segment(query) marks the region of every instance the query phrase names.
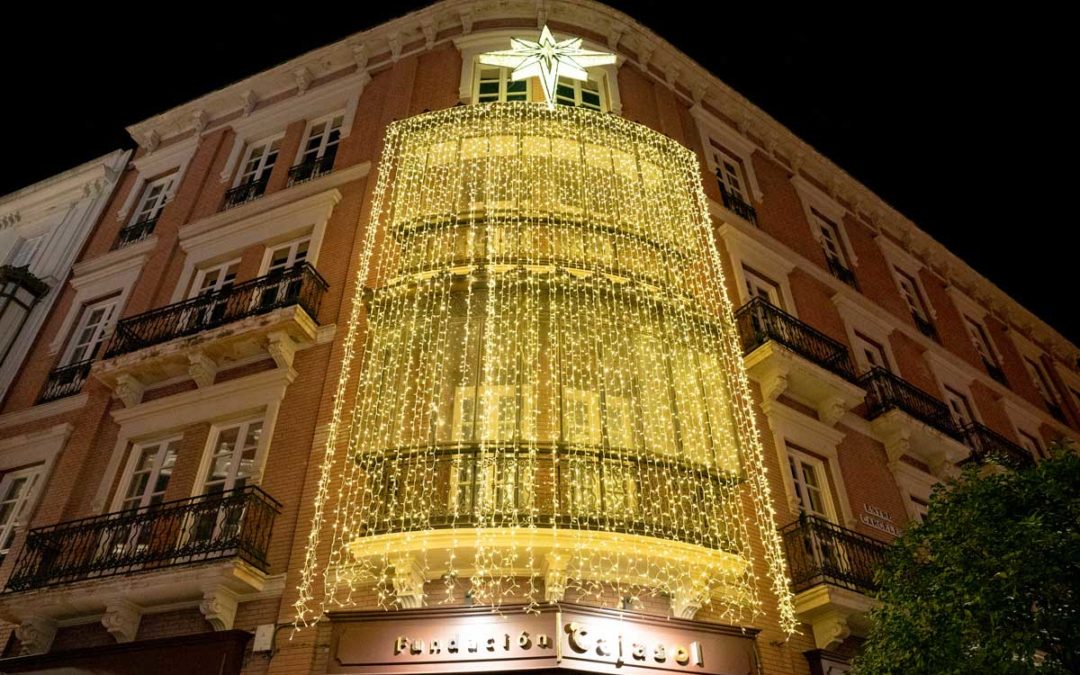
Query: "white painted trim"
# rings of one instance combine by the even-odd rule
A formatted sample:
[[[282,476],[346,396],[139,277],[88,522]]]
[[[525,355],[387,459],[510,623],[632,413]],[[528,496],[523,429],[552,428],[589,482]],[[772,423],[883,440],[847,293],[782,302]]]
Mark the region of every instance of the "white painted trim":
[[[792,518],[798,518],[797,499],[787,460],[787,441],[814,453],[825,457],[828,461],[826,481],[830,476],[838,494],[834,494],[828,483],[824,486],[830,498],[828,507],[831,513],[836,516],[833,502],[840,507],[839,517],[845,527],[853,528],[857,521],[851,509],[849,498],[839,461],[837,448],[846,433],[799,412],[781,403],[771,402],[765,410],[777,453],[786,492],[788,509]]]
[[[896,480],[909,521],[918,522],[920,516],[913,507],[912,498],[913,496],[929,504],[933,488],[940,482],[937,478],[903,461],[892,462],[892,472]]]
[[[30,407],[0,415],[0,430],[46,419],[77,410],[85,406],[88,400],[88,396],[85,392],[74,396],[62,398],[55,401]]]
[[[116,320],[123,316],[127,300],[134,285],[141,273],[142,268],[149,256],[149,251],[153,244],[149,241],[144,241],[134,256],[118,256],[116,264],[105,267],[94,265],[91,271],[79,276],[74,276],[70,282],[75,291],[75,296],[61,325],[49,346],[49,353],[54,355],[59,352],[66,342],[85,305],[114,293],[118,295]],[[146,252],[137,254],[145,248]]]
[[[470,105],[474,103],[477,57],[484,52],[509,49],[510,39],[518,37],[535,40],[539,38],[539,29],[499,29],[477,31],[451,39],[461,55],[462,65],[459,83],[459,99],[462,103]],[[616,63],[589,69],[590,79],[597,81],[606,95],[607,111],[622,115],[622,104],[618,84],[618,70],[624,59],[617,58]],[[583,48],[594,50],[610,52],[608,47],[583,37]],[[579,36],[559,32],[555,36],[556,40]],[[602,77],[595,77],[598,73]]]
[[[213,423],[203,448],[199,466],[192,487],[191,496],[195,497],[204,493],[206,478],[210,468],[210,463],[218,436],[223,429],[240,424],[260,420],[262,425],[252,472],[246,481],[250,484],[257,485],[261,483],[264,474],[270,446],[280,407],[280,400],[270,400],[262,411],[256,414],[243,414]],[[244,439],[238,438],[239,443]]]
[[[170,301],[174,303],[182,300],[199,268],[210,263],[222,261],[251,246],[260,245],[269,246],[306,236],[311,238],[307,259],[313,266],[317,264],[326,227],[334,208],[342,198],[341,192],[334,188],[302,198],[290,201],[270,210],[251,214],[247,217],[224,223],[209,219],[184,226],[179,232],[179,244],[185,254],[184,265]]]
[[[890,336],[894,329],[894,325],[871,312],[863,305],[852,301],[848,295],[839,293],[831,297],[843,320],[848,340],[848,344],[853,353],[856,363],[860,368],[860,372],[865,372],[869,367],[862,355],[853,348],[856,343],[856,331],[865,335],[881,345],[889,362],[890,369],[894,370],[898,368],[898,362],[891,348]]]
[[[819,241],[820,234],[816,230],[815,217],[810,209],[815,209],[835,224],[837,229],[848,260],[853,267],[857,267],[859,262],[846,231],[845,217],[848,211],[829,195],[823,192],[796,172],[790,180],[800,199],[806,220],[815,239]]]
[[[26,507],[26,512],[20,526],[24,527],[33,521],[36,509],[41,497],[45,492],[57,459],[70,437],[74,429],[74,424],[64,422],[42,429],[28,432],[0,440],[0,471],[35,464],[41,464],[40,478],[37,483],[35,493]]]
[[[717,228],[717,233],[722,239],[731,259],[739,305],[744,305],[749,299],[746,288],[746,281],[743,269],[744,264],[765,275],[778,284],[786,312],[797,317],[798,312],[790,286],[789,273],[795,269],[795,265],[778,253],[747,236],[738,228],[728,223],[724,223]]]
[[[126,490],[131,481],[137,461],[137,455],[141,455],[141,450],[151,445],[183,440],[183,434],[165,434],[158,438],[145,438],[132,443],[128,447],[128,456],[112,497],[108,511],[113,512],[119,511],[126,496]]]
[[[900,285],[900,279],[897,274],[897,269],[901,270],[909,276],[915,283],[930,320],[936,320],[937,313],[929,297],[920,274],[924,265],[883,234],[877,234],[875,239],[885,258],[898,293],[903,294]]]
[[[288,386],[296,377],[296,370],[276,368],[271,370],[136,405],[129,408],[115,408],[110,413],[114,421],[120,427],[114,447],[92,505],[93,513],[102,513],[109,501],[109,494],[121,465],[128,453],[129,443],[162,436],[202,422],[214,423],[242,415],[266,411],[268,421],[264,427],[267,444],[272,435],[278,409]]]
[[[193,137],[155,150],[133,160],[132,163],[139,177],[127,195],[123,204],[117,213],[117,222],[125,222],[136,202],[140,199],[148,181],[155,177],[159,177],[173,169],[176,179],[171,192],[174,196],[184,179],[187,168],[197,148],[197,139]]]
[[[751,193],[756,201],[763,202],[764,194],[760,187],[753,164],[752,156],[756,149],[755,145],[704,108],[701,104],[697,103],[688,110],[695,119],[707,165],[714,174],[717,168],[711,154],[710,138],[714,139],[741,161]]]

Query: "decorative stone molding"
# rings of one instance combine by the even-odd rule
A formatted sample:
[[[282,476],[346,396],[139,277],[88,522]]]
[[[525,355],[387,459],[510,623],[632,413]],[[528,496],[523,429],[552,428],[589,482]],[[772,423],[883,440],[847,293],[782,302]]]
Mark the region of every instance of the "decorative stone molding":
[[[546,555],[544,564],[545,600],[550,603],[560,602],[563,598],[567,587],[567,562],[560,554],[551,552]]]
[[[258,98],[254,91],[249,89],[243,92],[240,96],[242,108],[242,115],[245,117],[249,116],[254,110],[258,103]]]
[[[841,396],[824,397],[817,405],[818,419],[828,426],[835,426],[851,407],[851,400]]]
[[[399,61],[401,56],[403,46],[402,41],[402,37],[400,32],[394,31],[387,36],[387,41],[391,54],[391,61],[395,63]]]
[[[207,356],[203,352],[197,351],[188,354],[189,365],[188,372],[190,376],[196,383],[199,388],[205,388],[213,385],[217,372],[218,367],[215,361]]]
[[[654,48],[651,44],[645,43],[641,43],[638,48],[637,52],[638,58],[638,63],[640,67],[644,72],[648,73],[651,59],[654,52]]]
[[[295,79],[298,94],[303,94],[307,92],[313,79],[313,76],[310,70],[306,67],[301,67],[294,70],[293,74]]]
[[[105,628],[115,639],[119,643],[131,642],[136,638],[142,615],[142,608],[132,602],[121,599],[116,599],[108,602],[106,611],[101,618],[101,623]]]
[[[864,636],[869,626],[867,615],[876,602],[861,593],[825,584],[819,584],[797,594],[795,598],[795,610],[800,620],[811,625],[815,644],[818,649],[834,649],[850,635]]]
[[[209,122],[209,118],[205,110],[199,110],[193,111],[192,120],[193,129],[196,135],[200,135],[207,126]]]
[[[366,45],[362,43],[354,43],[351,47],[352,56],[358,71],[366,71],[368,65],[369,57]]]
[[[459,17],[462,28],[462,32],[465,36],[472,32],[473,25],[473,13],[470,7],[459,10]]]
[[[437,34],[437,29],[433,18],[429,17],[421,21],[421,30],[425,40],[425,47],[429,50],[433,48],[434,46]]]
[[[896,473],[895,467],[901,463],[901,458],[905,455],[925,463],[934,475],[943,480],[954,474],[955,464],[965,458],[969,451],[960,441],[954,439],[899,410],[891,410],[871,421],[872,432],[885,447],[890,467]]]
[[[159,147],[161,140],[159,133],[155,130],[152,130],[145,135],[141,143],[142,147],[145,148],[148,153],[152,153]]]
[[[691,620],[705,603],[708,599],[709,589],[703,585],[690,585],[692,586],[677,589],[670,595],[670,603],[672,614],[677,618]]]
[[[423,606],[425,594],[424,589],[425,577],[423,569],[413,555],[401,555],[390,560],[394,570],[391,580],[396,596],[398,604],[405,609],[415,609]]]
[[[218,586],[204,592],[202,601],[199,605],[199,610],[211,625],[215,631],[231,630],[233,625],[238,605],[238,597],[236,593],[221,586]]]
[[[22,620],[15,630],[15,634],[21,645],[21,654],[26,655],[39,654],[47,652],[55,637],[57,629],[57,622],[51,618],[40,616],[33,616]]]
[[[292,366],[297,348],[296,342],[291,338],[287,332],[281,331],[273,331],[268,336],[268,344],[267,349],[278,368],[287,368]]]
[[[117,381],[114,390],[116,394],[127,408],[137,405],[141,402],[145,392],[145,385],[132,375],[127,373],[123,373],[117,377]]]

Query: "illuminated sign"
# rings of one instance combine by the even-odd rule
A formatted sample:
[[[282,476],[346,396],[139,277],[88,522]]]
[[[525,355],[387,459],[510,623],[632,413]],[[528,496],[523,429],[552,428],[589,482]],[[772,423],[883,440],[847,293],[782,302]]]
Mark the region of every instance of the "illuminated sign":
[[[458,673],[482,670],[528,670],[547,668],[640,675],[662,671],[708,675],[745,675],[756,671],[752,632],[721,626],[564,604],[560,608],[546,607],[537,612],[527,612],[521,607],[504,608],[500,614],[485,608],[438,608],[392,612],[343,612],[330,615],[335,627],[332,651],[336,668],[330,672],[375,674],[416,673]]]

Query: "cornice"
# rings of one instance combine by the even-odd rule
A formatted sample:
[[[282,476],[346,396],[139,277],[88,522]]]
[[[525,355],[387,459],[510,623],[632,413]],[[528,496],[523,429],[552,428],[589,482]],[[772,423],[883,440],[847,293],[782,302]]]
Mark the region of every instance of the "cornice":
[[[113,188],[126,166],[131,151],[117,150],[56,175],[33,184],[0,198],[0,229],[25,221],[32,221],[58,208],[68,208],[84,199],[106,194]]]
[[[228,118],[235,118],[265,105],[318,88],[320,81],[354,72],[376,72],[413,53],[431,49],[454,38],[484,29],[486,21],[499,19],[498,29],[506,29],[509,21],[520,20],[522,27],[551,23],[553,30],[578,27],[600,39],[647,75],[673,90],[679,97],[727,124],[768,157],[785,167],[794,175],[810,177],[851,214],[872,228],[885,230],[913,255],[924,260],[936,272],[975,298],[985,299],[991,310],[1006,322],[1028,332],[1051,353],[1071,364],[1080,354],[1077,347],[924,232],[911,221],[791,131],[653,31],[623,12],[590,0],[503,0],[494,3],[477,0],[444,0],[300,56],[128,128],[133,138],[145,147],[153,148],[164,139],[198,132]]]

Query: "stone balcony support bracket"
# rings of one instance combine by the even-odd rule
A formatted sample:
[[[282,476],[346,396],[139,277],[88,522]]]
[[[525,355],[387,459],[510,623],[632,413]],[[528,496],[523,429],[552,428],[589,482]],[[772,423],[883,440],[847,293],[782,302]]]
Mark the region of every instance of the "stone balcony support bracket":
[[[238,597],[236,593],[223,586],[216,586],[204,592],[202,600],[198,608],[215,631],[231,630],[233,625],[238,605]]]
[[[545,600],[551,603],[562,602],[567,586],[567,562],[565,557],[556,552],[549,552],[545,557],[543,571],[545,586]]]
[[[426,578],[423,569],[413,555],[398,555],[391,560],[394,569],[392,583],[397,599],[398,604],[405,609],[413,609],[422,607],[424,602],[424,585]]]
[[[189,363],[188,372],[191,377],[199,388],[205,388],[211,386],[214,382],[218,369],[218,364],[203,352],[196,351],[188,354],[188,359]]]
[[[119,644],[134,641],[137,635],[142,616],[142,608],[132,602],[122,599],[108,600],[105,612],[102,616],[101,623]]]
[[[820,421],[829,426],[835,426],[845,414],[863,400],[865,393],[860,387],[821,367],[779,344],[770,340],[746,356],[745,363],[749,376],[759,384],[763,398],[763,406],[767,409],[783,395],[815,410]]]
[[[15,634],[21,645],[21,654],[28,655],[44,653],[48,651],[55,637],[58,626],[56,620],[49,617],[38,615],[34,615],[23,619],[15,629]]]
[[[864,635],[869,627],[867,616],[875,604],[874,600],[861,593],[826,584],[820,584],[795,595],[795,610],[800,620],[811,625],[815,644],[818,649],[834,649],[850,635]]]

